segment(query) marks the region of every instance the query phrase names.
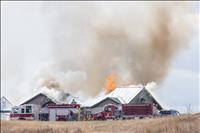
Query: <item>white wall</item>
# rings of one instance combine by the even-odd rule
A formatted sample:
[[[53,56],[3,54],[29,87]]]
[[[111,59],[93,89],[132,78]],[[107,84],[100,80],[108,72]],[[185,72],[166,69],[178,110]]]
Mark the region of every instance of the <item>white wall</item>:
[[[49,113],[49,108],[48,107],[44,107],[40,109],[40,113]]]
[[[96,107],[92,109],[91,108],[91,113],[94,114],[104,111],[104,107]]]
[[[49,116],[49,120],[52,121],[56,121],[56,109],[50,109]]]
[[[56,114],[59,115],[68,115],[70,113],[70,109],[73,113],[78,113],[78,109],[72,108],[50,108],[49,111],[49,120],[52,121],[56,121]]]
[[[10,117],[10,113],[0,113],[0,120],[9,120],[10,119],[9,115]]]

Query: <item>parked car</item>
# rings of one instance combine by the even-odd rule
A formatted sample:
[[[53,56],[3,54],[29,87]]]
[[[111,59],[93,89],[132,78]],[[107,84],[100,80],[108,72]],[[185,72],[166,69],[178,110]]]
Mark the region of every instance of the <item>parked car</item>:
[[[160,113],[161,116],[177,116],[181,114],[176,110],[161,110]]]

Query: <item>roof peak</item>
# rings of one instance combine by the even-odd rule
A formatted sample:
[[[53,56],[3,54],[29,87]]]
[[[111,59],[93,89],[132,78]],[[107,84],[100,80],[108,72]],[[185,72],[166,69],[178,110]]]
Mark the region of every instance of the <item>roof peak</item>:
[[[3,97],[2,95],[1,100],[4,99],[10,104],[13,105],[4,95]]]
[[[140,84],[136,85],[132,85],[120,86],[115,89],[120,88],[141,88],[146,87],[144,85]]]

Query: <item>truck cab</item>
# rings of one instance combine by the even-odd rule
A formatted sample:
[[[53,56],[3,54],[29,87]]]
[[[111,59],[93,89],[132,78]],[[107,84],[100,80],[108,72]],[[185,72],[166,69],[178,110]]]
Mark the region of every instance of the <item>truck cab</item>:
[[[117,115],[118,107],[117,107],[113,105],[109,105],[105,106],[104,110],[106,119],[115,119],[116,115]]]
[[[117,106],[112,104],[107,104],[109,105],[105,105],[105,106],[101,108],[102,109],[97,112],[92,114],[93,116],[93,120],[103,120],[114,119],[112,120],[117,119],[119,119],[121,114],[121,113]]]

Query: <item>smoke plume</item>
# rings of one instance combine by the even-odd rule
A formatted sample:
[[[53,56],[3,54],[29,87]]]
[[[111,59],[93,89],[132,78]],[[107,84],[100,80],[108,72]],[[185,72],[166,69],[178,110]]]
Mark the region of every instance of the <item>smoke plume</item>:
[[[78,3],[74,2],[56,3],[51,3],[44,3],[44,7],[42,11],[49,25],[52,39],[51,43],[52,53],[52,58],[51,62],[39,67],[37,75],[35,79],[38,83],[38,87],[44,87],[51,88],[68,92],[94,96],[103,90],[107,76],[112,75],[112,74],[117,76],[116,82],[118,86],[128,84],[145,84],[149,82],[154,81],[158,83],[162,83],[166,76],[170,65],[171,59],[178,53],[181,48],[185,47],[192,35],[194,29],[192,16],[189,11],[193,8],[192,4],[165,2],[160,3],[158,2],[145,3],[133,2],[128,3],[114,2]]]

